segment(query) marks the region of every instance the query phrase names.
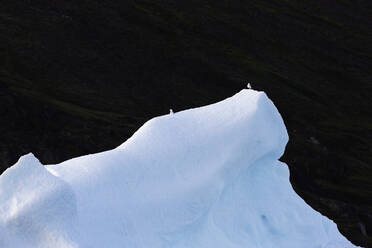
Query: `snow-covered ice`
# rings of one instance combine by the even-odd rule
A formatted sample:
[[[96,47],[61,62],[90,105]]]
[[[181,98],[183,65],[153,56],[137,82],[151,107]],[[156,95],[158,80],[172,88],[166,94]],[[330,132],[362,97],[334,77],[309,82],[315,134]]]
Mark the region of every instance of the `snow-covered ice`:
[[[341,235],[333,222],[312,209],[294,192],[289,181],[289,172],[286,165],[277,160],[283,154],[288,137],[282,118],[273,104],[264,93],[247,89],[219,103],[154,118],[143,125],[133,136],[120,146],[110,151],[71,159],[60,164],[43,166],[32,154],[21,157],[19,161],[0,176],[0,248],[19,248],[35,247],[46,248],[100,248],[104,247],[137,248],[280,248],[343,248],[355,247]]]

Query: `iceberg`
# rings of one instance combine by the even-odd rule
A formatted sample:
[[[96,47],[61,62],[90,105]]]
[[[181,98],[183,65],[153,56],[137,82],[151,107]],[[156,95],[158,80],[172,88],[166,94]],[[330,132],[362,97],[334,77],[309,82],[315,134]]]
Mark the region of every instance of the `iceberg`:
[[[0,247],[81,248],[123,247],[132,248],[279,248],[341,248],[356,247],[340,234],[335,223],[311,208],[295,193],[289,181],[289,171],[286,165],[278,160],[284,151],[288,138],[284,123],[277,109],[264,92],[246,89],[229,98],[214,104],[154,118],[145,123],[131,138],[113,150],[76,158],[54,165],[43,166],[31,153],[22,157],[0,176]]]

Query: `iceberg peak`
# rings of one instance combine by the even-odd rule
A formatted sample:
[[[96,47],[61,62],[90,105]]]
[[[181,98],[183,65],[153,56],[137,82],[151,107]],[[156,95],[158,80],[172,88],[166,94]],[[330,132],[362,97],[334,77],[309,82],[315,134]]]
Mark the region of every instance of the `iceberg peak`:
[[[75,158],[57,165],[35,166],[27,173],[22,173],[24,166],[18,165],[39,163],[33,155],[25,155],[10,170],[19,172],[0,175],[0,244],[4,247],[24,247],[22,241],[26,241],[34,247],[126,247],[161,248],[165,247],[230,248],[248,247],[267,248],[277,247],[302,248],[353,247],[338,231],[334,223],[311,208],[295,193],[290,184],[288,167],[277,160],[284,151],[288,138],[284,123],[277,109],[265,93],[246,89],[229,98],[217,103],[154,118],[145,123],[130,139],[117,148],[106,152]]]

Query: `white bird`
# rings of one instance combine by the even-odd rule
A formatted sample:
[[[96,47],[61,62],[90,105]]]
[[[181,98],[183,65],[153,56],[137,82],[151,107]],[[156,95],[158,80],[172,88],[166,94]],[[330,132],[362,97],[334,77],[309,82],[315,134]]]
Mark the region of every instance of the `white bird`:
[[[250,83],[248,83],[247,86],[248,89],[252,89],[252,87]]]
[[[171,109],[170,108],[170,113],[168,114],[174,114],[173,110]]]

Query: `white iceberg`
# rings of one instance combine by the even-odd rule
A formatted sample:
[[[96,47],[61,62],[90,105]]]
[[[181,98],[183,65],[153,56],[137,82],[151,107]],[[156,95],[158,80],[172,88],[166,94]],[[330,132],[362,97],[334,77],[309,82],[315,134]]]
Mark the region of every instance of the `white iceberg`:
[[[281,248],[340,248],[355,247],[341,235],[333,222],[312,209],[295,193],[290,184],[288,167],[277,159],[283,154],[288,137],[282,118],[273,104],[264,93],[247,89],[221,102],[203,107],[179,112],[151,119],[122,145],[110,151],[71,159],[60,164],[43,166],[33,155],[26,155],[0,176],[0,247],[6,248],[29,247],[52,248],[64,247],[99,248],[105,247],[150,248]]]

